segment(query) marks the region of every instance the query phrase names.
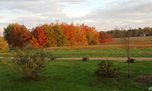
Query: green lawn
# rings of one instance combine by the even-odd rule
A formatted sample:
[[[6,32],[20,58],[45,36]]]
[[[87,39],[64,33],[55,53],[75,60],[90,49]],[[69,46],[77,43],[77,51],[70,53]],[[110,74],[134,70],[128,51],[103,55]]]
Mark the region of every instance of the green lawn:
[[[107,48],[105,49],[88,49],[84,50],[80,49],[66,50],[46,50],[46,52],[51,53],[55,56],[59,58],[64,58],[68,57],[66,58],[79,57],[126,57],[126,50],[122,48]],[[132,57],[152,57],[152,48],[132,48],[130,51],[131,58]]]
[[[100,61],[101,60],[89,60],[88,62],[84,62],[80,60],[59,60],[55,61],[52,61],[48,64],[46,66],[47,71],[48,72],[43,75],[47,77],[47,79],[38,81],[30,81],[24,80],[20,74],[14,73],[14,71],[6,66],[1,62],[0,63],[0,91],[147,91],[148,87],[152,85],[152,83],[146,84],[140,84],[134,81],[133,79],[136,75],[143,74],[152,74],[152,62],[144,61],[143,63],[142,61],[134,63],[131,64],[131,77],[129,80],[127,77],[127,64],[126,62],[114,61],[114,65],[119,65],[120,67],[121,74],[117,77],[114,79],[108,79],[104,78],[100,81],[96,82],[94,81],[98,78],[97,77],[94,72],[97,68],[97,66]],[[121,84],[116,84],[119,83]]]
[[[53,56],[56,56],[58,58],[65,58],[80,57],[126,57],[126,50],[122,48],[102,48],[104,49],[100,48],[88,48],[84,49],[80,48],[69,48],[71,49],[65,48],[66,49],[62,48],[58,48],[56,49],[45,49],[45,52],[47,52],[47,54],[53,54]],[[130,51],[131,57],[152,57],[152,48],[131,48]],[[0,57],[5,57],[13,55],[10,53],[15,52],[14,48],[13,50],[9,50],[9,52],[7,53],[0,53]]]

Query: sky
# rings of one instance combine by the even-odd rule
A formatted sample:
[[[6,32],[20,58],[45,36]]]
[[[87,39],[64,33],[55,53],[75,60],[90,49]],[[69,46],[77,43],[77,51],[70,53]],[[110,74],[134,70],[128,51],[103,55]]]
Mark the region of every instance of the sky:
[[[91,27],[96,27],[97,31],[105,31],[109,30],[114,29],[117,27],[126,26],[126,25],[133,28],[146,27],[152,27],[152,0],[0,0],[0,33],[2,33],[4,27],[7,27],[8,24],[13,23],[17,23],[26,25],[29,28],[31,28],[41,24],[47,23],[49,24],[53,22],[55,23],[58,19],[60,23],[65,22],[70,24],[72,22],[75,24],[83,24],[87,25]]]

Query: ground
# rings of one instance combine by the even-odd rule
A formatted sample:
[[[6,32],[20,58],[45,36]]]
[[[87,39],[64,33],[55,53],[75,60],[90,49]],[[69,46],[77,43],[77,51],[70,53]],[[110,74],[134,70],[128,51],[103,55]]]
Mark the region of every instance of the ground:
[[[0,62],[0,66],[0,91],[49,91],[147,91],[148,87],[152,86],[152,83],[142,83],[142,84],[135,80],[136,76],[143,74],[152,74],[152,62],[144,61],[145,62],[142,61],[134,63],[131,64],[131,69],[130,74],[131,72],[131,76],[130,80],[127,76],[127,64],[126,62],[116,61],[112,61],[116,67],[117,66],[119,65],[120,69],[121,72],[119,76],[113,79],[114,78],[110,78],[112,79],[104,78],[99,81],[97,75],[95,75],[95,71],[96,71],[98,67],[98,63],[102,60],[90,60],[86,62],[85,62],[81,60],[53,60],[55,61],[50,61],[50,63],[46,65],[47,73],[43,73],[44,79],[39,81],[25,80],[23,79],[21,74],[17,73],[14,73],[15,71],[9,68]]]
[[[65,47],[45,48],[44,51],[51,56],[53,55],[53,57],[57,57],[57,60],[51,61],[47,64],[46,65],[46,72],[42,75],[42,79],[38,81],[28,80],[23,79],[21,74],[17,72],[13,69],[7,66],[3,63],[4,61],[0,62],[0,91],[147,91],[150,86],[152,86],[151,76],[152,74],[152,63],[151,59],[152,55],[152,37],[140,37],[136,38],[136,37],[131,40],[133,40],[131,44],[131,58],[135,58],[136,62],[135,63],[131,63],[130,68],[131,78],[128,78],[127,75],[128,69],[128,65],[126,61],[126,52],[120,43],[120,39],[114,39],[114,42],[110,44],[106,44],[91,46],[83,46]],[[97,75],[95,75],[95,71],[96,71],[98,67],[98,63],[103,60],[109,60],[113,62],[115,66],[119,66],[120,68],[120,75],[115,78],[110,79],[106,78],[101,78],[103,79],[99,80]],[[15,49],[12,49],[7,53],[0,54],[0,57],[4,57],[13,56],[12,53],[16,51]],[[89,61],[85,62],[80,59],[84,57],[89,57]],[[76,58],[77,60],[74,59]]]

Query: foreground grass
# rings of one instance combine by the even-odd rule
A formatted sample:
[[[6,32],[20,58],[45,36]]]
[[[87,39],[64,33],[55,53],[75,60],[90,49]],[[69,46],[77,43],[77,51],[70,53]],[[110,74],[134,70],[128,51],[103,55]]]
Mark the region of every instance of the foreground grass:
[[[14,71],[6,66],[1,62],[0,65],[0,91],[147,91],[148,87],[152,85],[152,83],[148,84],[140,84],[134,81],[133,79],[136,75],[143,74],[152,74],[152,62],[138,62],[131,64],[131,79],[127,79],[127,63],[125,62],[117,61],[113,61],[115,65],[119,65],[122,74],[114,79],[108,79],[104,78],[100,81],[94,82],[98,78],[97,77],[94,72],[97,68],[97,66],[100,61],[101,60],[89,60],[88,62],[84,62],[80,60],[59,60],[57,61],[52,61],[48,64],[46,66],[47,72],[48,73],[43,75],[47,77],[48,78],[43,80],[37,81],[29,81],[22,79],[22,75],[14,73]]]

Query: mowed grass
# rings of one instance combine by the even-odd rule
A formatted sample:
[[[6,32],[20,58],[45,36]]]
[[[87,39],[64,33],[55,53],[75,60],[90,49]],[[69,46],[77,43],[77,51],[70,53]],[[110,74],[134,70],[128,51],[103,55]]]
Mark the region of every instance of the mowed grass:
[[[80,58],[85,57],[126,57],[127,55],[127,53],[125,49],[123,48],[98,48],[98,47],[96,44],[97,48],[94,46],[93,48],[92,46],[89,48],[85,47],[87,48],[84,47],[80,48],[82,47],[78,48],[76,47],[62,48],[48,49],[44,49],[46,53],[54,56],[58,58],[67,58],[82,57]],[[133,57],[152,57],[152,47],[147,48],[145,47],[143,48],[131,48],[130,51],[130,56]],[[1,52],[0,57],[3,57],[12,56],[11,52],[12,53],[16,51],[14,49],[13,51],[11,50],[7,53],[2,53]]]
[[[146,84],[141,84],[137,82],[134,80],[135,76],[142,74],[152,74],[152,62],[148,62],[148,61],[132,63],[130,69],[131,76],[130,80],[127,76],[127,65],[129,65],[125,62],[117,61],[113,61],[114,65],[117,66],[119,65],[121,74],[117,77],[112,79],[104,78],[100,80],[96,81],[97,77],[95,74],[95,70],[97,70],[97,66],[100,61],[101,60],[90,60],[86,62],[79,60],[59,60],[55,61],[52,61],[48,64],[46,66],[47,73],[46,73],[42,75],[48,78],[39,81],[25,80],[23,79],[21,74],[15,73],[15,71],[5,65],[1,62],[0,65],[0,91],[147,91],[148,87],[152,85],[152,83]]]
[[[102,48],[96,49],[84,49],[86,50],[76,48],[75,49],[65,50],[44,50],[47,52],[51,54],[52,52],[52,55],[57,57],[58,58],[67,58],[82,57],[126,57],[127,55],[127,53],[125,49],[121,48],[110,48],[100,49]],[[131,47],[130,52],[131,57],[152,57],[152,48],[132,48]]]
[[[66,47],[50,48],[46,48],[45,51],[49,53],[51,53],[55,56],[59,58],[64,58],[69,57],[67,58],[78,57],[125,57],[127,56],[127,52],[126,51],[123,47],[121,43],[120,38],[114,38],[113,43],[108,44],[96,45],[82,46],[70,47]],[[152,57],[152,36],[147,36],[149,37],[131,37],[130,40],[131,44],[130,42],[130,56],[133,57]]]

